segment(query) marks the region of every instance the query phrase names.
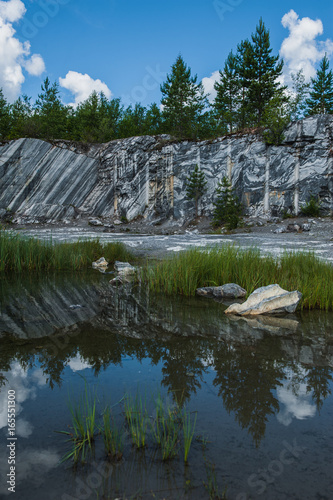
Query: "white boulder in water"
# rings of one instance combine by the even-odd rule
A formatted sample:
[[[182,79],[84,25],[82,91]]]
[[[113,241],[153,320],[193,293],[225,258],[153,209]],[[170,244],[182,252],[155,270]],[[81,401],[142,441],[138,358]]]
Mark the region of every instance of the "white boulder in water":
[[[272,314],[283,313],[294,313],[303,295],[298,291],[289,292],[283,289],[277,284],[259,288],[253,292],[245,302],[241,304],[233,304],[225,310],[225,314],[246,315]]]

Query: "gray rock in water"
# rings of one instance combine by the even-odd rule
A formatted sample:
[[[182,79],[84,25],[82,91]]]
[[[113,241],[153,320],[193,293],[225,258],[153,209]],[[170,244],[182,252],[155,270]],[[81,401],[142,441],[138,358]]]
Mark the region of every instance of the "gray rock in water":
[[[196,289],[196,294],[200,296],[214,297],[219,298],[242,298],[246,296],[247,291],[235,283],[229,283],[224,285],[215,287],[205,287]]]
[[[283,289],[279,285],[275,284],[256,289],[243,304],[233,304],[225,310],[225,314],[246,315],[270,314],[283,313],[294,313],[303,295],[298,291],[289,292]]]

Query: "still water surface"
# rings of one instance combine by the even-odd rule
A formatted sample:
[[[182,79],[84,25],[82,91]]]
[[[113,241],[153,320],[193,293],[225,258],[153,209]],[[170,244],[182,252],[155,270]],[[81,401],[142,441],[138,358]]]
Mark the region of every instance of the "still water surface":
[[[9,277],[1,279],[0,358],[1,498],[9,494],[5,480],[9,468],[4,444],[7,438],[7,390],[16,390],[16,436],[16,498],[23,500],[113,499],[118,498],[197,499],[209,498],[207,483],[216,481],[220,495],[225,490],[227,499],[333,499],[333,408],[332,387],[333,357],[333,315],[324,313],[298,313],[287,318],[234,319],[224,316],[225,305],[205,298],[186,299],[151,296],[143,289],[115,289],[108,284],[109,276],[91,272],[73,275],[57,274],[18,280]],[[120,424],[124,422],[124,408],[121,400],[125,392],[135,395],[137,391],[145,397],[150,414],[154,413],[154,400],[160,391],[167,407],[178,404],[197,414],[195,437],[190,452],[188,465],[184,466],[182,449],[176,459],[164,463],[150,436],[144,450],[135,451],[126,435],[123,460],[115,464],[106,462],[101,440],[97,438],[94,457],[85,465],[74,470],[69,462],[58,464],[68,449],[65,436],[54,432],[68,429],[71,424],[69,402],[84,390],[84,381],[98,393],[98,422],[106,403],[113,405],[114,418]]]

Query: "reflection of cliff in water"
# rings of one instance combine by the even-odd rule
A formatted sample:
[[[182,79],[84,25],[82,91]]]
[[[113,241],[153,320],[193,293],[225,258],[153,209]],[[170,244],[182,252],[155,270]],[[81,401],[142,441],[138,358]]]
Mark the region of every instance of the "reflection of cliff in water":
[[[113,365],[121,365],[124,358],[149,359],[153,365],[161,364],[162,383],[182,405],[202,386],[205,373],[214,370],[213,386],[209,389],[222,398],[226,410],[234,415],[240,426],[247,429],[257,444],[264,435],[267,419],[280,411],[276,390],[287,380],[296,395],[301,384],[305,386],[319,411],[330,392],[329,384],[332,379],[333,355],[333,338],[327,333],[332,331],[333,314],[309,313],[286,318],[234,319],[224,315],[224,306],[209,299],[197,299],[152,297],[144,290],[115,289],[108,284],[108,277],[96,273],[88,276],[80,275],[74,277],[56,276],[18,283],[2,283],[0,330],[1,337],[0,370],[8,371],[13,361],[18,360],[23,367],[32,367],[38,363],[47,377],[50,386],[61,385],[62,374],[71,359],[78,357],[97,374]]]

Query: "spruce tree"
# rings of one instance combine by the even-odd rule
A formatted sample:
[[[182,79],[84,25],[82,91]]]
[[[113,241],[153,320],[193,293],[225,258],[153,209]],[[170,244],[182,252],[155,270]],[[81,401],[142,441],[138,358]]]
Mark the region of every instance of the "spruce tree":
[[[326,53],[321,62],[315,78],[311,80],[312,87],[310,93],[309,99],[306,100],[308,115],[318,114],[333,114],[333,77],[332,70],[329,70],[329,63]]]
[[[247,90],[246,101],[246,109],[252,123],[257,126],[261,125],[265,109],[273,97],[281,96],[282,99],[285,88],[280,86],[278,82],[278,77],[282,75],[283,61],[277,56],[272,56],[271,52],[269,32],[266,28],[261,17],[254,33],[252,36],[252,41],[246,49],[244,53],[244,63],[245,67],[244,72],[245,82],[245,86]]]
[[[176,61],[172,66],[170,74],[160,88],[163,96],[161,100],[163,107],[163,117],[165,121],[166,131],[180,139],[193,139],[199,136],[199,127],[200,117],[205,107],[208,103],[204,93],[202,83],[197,84],[197,75],[191,77],[191,70],[186,64],[180,54]]]
[[[217,95],[214,102],[214,106],[218,118],[222,123],[227,125],[228,129],[231,133],[238,128],[238,117],[241,100],[240,89],[241,91],[241,83],[238,71],[237,59],[231,50],[225,63],[223,71],[220,71],[220,81],[215,83],[214,87],[217,92]]]
[[[186,197],[191,200],[194,200],[195,204],[195,213],[196,219],[198,216],[198,204],[199,200],[203,195],[206,191],[207,187],[206,188],[207,182],[204,173],[200,170],[197,163],[193,171],[187,179],[186,192]]]
[[[247,56],[247,52],[251,49],[251,45],[248,39],[242,41],[237,47],[236,57],[237,67],[237,72],[239,76],[240,90],[240,108],[238,114],[239,128],[244,129],[249,124],[249,120],[247,112],[247,73],[248,73],[246,65]]]
[[[228,178],[224,176],[221,181],[218,185],[216,191],[216,199],[214,203],[213,218],[213,224],[216,226],[223,224],[230,230],[237,228],[239,224],[241,212],[241,205]]]

